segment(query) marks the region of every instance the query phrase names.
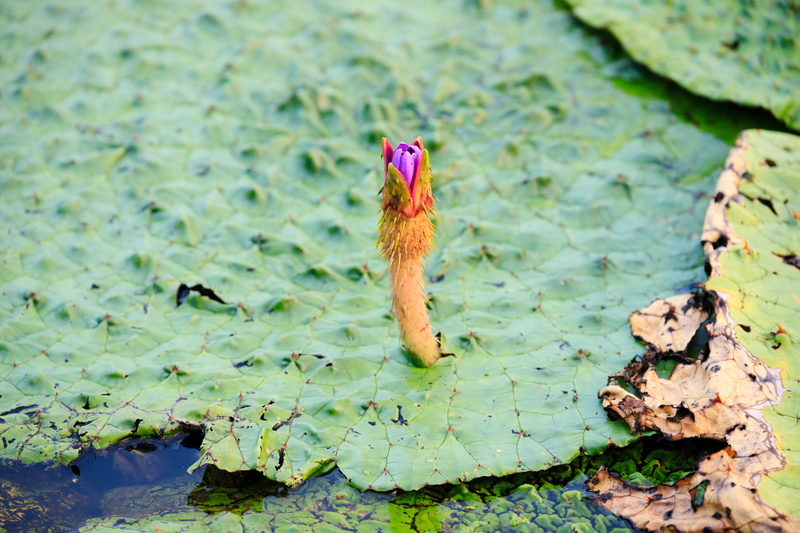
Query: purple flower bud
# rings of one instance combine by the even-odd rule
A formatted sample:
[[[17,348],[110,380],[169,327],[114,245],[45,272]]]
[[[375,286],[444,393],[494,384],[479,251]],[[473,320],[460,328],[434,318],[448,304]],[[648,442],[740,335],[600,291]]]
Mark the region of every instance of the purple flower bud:
[[[391,162],[394,167],[399,170],[400,168],[400,163],[402,155],[404,152],[401,148],[397,148],[393,154]]]
[[[413,178],[414,172],[414,166],[415,164],[414,159],[410,153],[404,152],[402,155],[400,163],[400,168],[398,169],[404,177],[410,188],[411,182]]]
[[[420,136],[410,144],[400,142],[395,150],[386,138],[382,139],[382,155],[385,179],[382,191],[382,208],[385,212],[390,207],[408,217],[414,217],[423,211],[430,213],[434,209],[431,185],[430,170],[426,164],[428,156],[423,146]]]
[[[399,143],[393,154],[391,163],[403,176],[410,189],[419,161],[421,150],[416,146],[410,146],[405,143]]]

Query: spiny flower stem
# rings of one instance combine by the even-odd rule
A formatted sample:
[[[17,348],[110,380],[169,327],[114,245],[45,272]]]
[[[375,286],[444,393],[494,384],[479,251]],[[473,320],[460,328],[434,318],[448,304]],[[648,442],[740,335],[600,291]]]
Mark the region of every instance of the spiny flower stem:
[[[430,217],[435,215],[435,198],[432,192],[432,181],[428,151],[424,149],[421,138],[417,137],[411,145],[401,142],[395,150],[385,137],[382,142],[385,177],[382,193],[382,213],[378,231],[378,245],[382,259],[388,261],[391,279],[392,299],[403,343],[408,351],[427,367],[433,365],[441,356],[440,344],[433,335],[427,311],[422,272],[422,263],[433,243],[434,230]]]
[[[391,280],[392,300],[402,340],[407,350],[417,357],[427,367],[433,365],[441,356],[440,344],[433,335],[427,311],[422,272],[422,263],[433,240],[433,227],[427,214],[423,211],[410,218],[399,212],[388,208],[383,214],[379,231],[379,241],[381,245],[381,255],[388,260]]]

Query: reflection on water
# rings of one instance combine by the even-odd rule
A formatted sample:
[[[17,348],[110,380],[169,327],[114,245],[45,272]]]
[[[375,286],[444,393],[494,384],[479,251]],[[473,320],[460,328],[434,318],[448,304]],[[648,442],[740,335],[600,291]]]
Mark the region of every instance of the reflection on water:
[[[702,449],[708,450],[708,443],[692,447],[649,440],[593,458],[584,457],[544,472],[520,474],[503,478],[482,478],[463,485],[428,487],[414,492],[362,493],[350,486],[337,470],[290,490],[256,472],[228,473],[210,466],[189,474],[186,469],[198,459],[201,435],[181,435],[165,438],[122,442],[103,451],[87,450],[71,465],[57,467],[0,465],[0,524],[8,533],[90,531],[101,525],[138,531],[164,530],[165,524],[174,526],[173,531],[199,531],[221,518],[247,530],[282,530],[327,531],[345,529],[364,531],[513,531],[536,532],[592,531],[621,533],[634,530],[626,523],[590,503],[583,481],[602,463],[615,465],[618,472],[629,480],[644,484],[675,481],[692,468]]]

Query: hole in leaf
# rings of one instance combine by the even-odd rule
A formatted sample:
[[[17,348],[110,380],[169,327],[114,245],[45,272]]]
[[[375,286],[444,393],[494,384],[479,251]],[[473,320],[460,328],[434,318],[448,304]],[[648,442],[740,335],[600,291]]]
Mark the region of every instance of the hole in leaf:
[[[771,199],[767,198],[757,198],[758,201],[762,204],[769,208],[776,216],[778,215],[776,210]]]
[[[784,263],[800,270],[800,257],[799,257],[793,253],[787,255],[783,255],[775,253],[776,256],[781,258]]]
[[[200,284],[196,284],[191,287],[181,283],[176,293],[176,307],[179,307],[183,302],[190,292],[194,291],[205,297],[222,304],[227,304],[211,289],[206,288]]]
[[[689,491],[691,498],[691,504],[694,511],[696,512],[697,509],[703,505],[704,500],[705,492],[709,484],[709,480],[704,480],[694,488]]]

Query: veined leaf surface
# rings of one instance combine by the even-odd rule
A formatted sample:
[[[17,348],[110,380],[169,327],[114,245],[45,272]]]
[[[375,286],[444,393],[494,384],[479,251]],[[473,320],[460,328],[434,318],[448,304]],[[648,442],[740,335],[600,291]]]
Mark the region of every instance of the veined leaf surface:
[[[614,61],[564,13],[547,3],[501,2],[489,8],[456,1],[440,4],[319,0],[311,5],[185,2],[23,3],[3,6],[0,127],[0,294],[0,435],[2,456],[30,461],[70,461],[82,446],[104,446],[128,436],[173,433],[184,423],[206,429],[202,461],[229,471],[254,469],[289,485],[337,465],[354,486],[381,490],[404,489],[544,468],[633,439],[624,424],[608,419],[596,391],[639,350],[626,321],[632,312],[703,278],[699,234],[709,177],[725,158],[724,143],[677,118],[664,102],[627,95],[604,72]],[[437,245],[426,272],[432,321],[453,356],[426,370],[411,366],[400,349],[396,325],[389,312],[388,279],[374,245],[381,172],[379,139],[410,140],[421,134],[430,153],[439,211]]]
[[[674,80],[682,86],[705,97],[765,108],[794,129],[800,129],[800,12],[796,2],[761,0],[746,2],[739,0],[649,0],[641,1],[613,0],[566,0],[577,16],[589,26],[610,30],[632,57],[660,75]]]

